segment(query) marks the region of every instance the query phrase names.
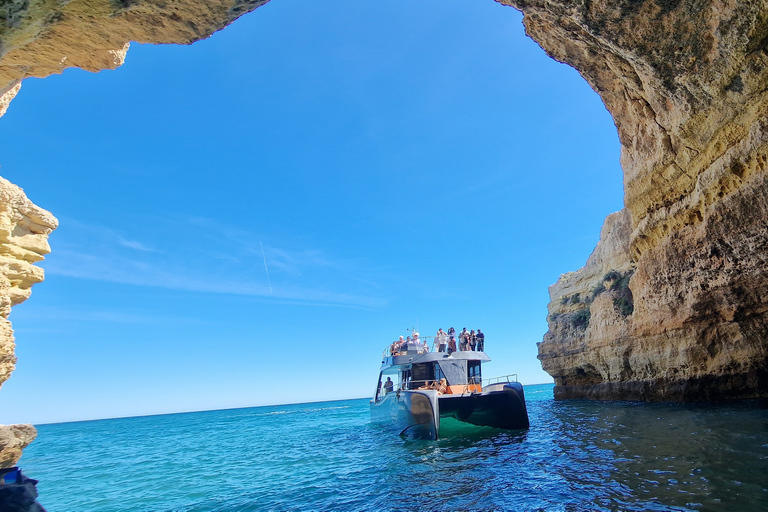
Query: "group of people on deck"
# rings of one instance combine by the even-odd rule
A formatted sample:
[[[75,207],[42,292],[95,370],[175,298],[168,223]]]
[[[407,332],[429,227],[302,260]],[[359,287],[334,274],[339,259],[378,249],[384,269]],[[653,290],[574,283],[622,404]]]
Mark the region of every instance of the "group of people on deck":
[[[440,380],[434,381],[427,380],[423,385],[417,388],[418,390],[432,389],[437,390],[439,394],[444,394],[448,392],[448,384],[446,378],[441,378]],[[382,386],[384,395],[388,394],[394,390],[394,383],[389,376]]]
[[[438,381],[426,381],[425,384],[416,389],[422,390],[429,389],[433,389],[438,391],[438,394],[445,394],[448,390],[448,386],[446,378],[442,378]]]
[[[484,351],[484,335],[479,328],[476,333],[474,329],[468,332],[465,326],[459,335],[459,343],[458,350],[463,351]],[[450,354],[457,351],[456,336],[456,332],[454,328],[450,327],[447,332],[443,331],[441,327],[435,336],[434,342],[435,351],[442,352],[446,352]]]
[[[447,352],[450,356],[453,352],[462,351],[484,351],[484,335],[480,329],[467,331],[466,326],[458,336],[458,348],[457,345],[457,337],[455,329],[452,326],[447,332],[440,328],[434,337],[432,350],[436,352]],[[419,333],[414,331],[413,335],[406,338],[400,335],[399,340],[390,345],[390,355],[394,356],[402,353],[408,350],[415,350],[419,353],[429,352],[430,348],[427,342],[419,338]]]

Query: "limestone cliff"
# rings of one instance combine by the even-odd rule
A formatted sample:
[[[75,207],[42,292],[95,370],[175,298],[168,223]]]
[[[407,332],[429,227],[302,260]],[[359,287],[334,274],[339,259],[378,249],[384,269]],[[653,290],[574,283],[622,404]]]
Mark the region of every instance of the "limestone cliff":
[[[44,259],[44,255],[51,251],[47,241],[48,236],[58,225],[57,220],[48,212],[34,205],[25,195],[21,189],[0,177],[0,388],[9,377],[15,366],[14,343],[13,331],[8,318],[12,307],[30,298],[32,284],[42,282],[44,275],[42,269],[33,264]]]
[[[22,454],[22,450],[34,440],[37,434],[36,429],[30,425],[12,425],[8,426],[0,425],[0,468],[6,468],[15,466]]]
[[[627,228],[617,229],[624,221],[613,216],[608,218],[601,243],[617,252],[609,255],[600,245],[583,270],[563,276],[550,290],[549,330],[539,348],[541,364],[556,380],[556,397],[619,398],[653,400],[681,400],[768,397],[768,228],[768,3],[760,1],[680,0],[667,1],[511,0],[524,13],[526,30],[553,58],[574,66],[600,95],[613,116],[622,146],[621,160],[624,175]]]
[[[43,270],[33,264],[40,261],[50,250],[47,240],[48,236],[57,226],[57,220],[48,212],[36,206],[28,199],[20,188],[0,177],[0,387],[10,376],[16,364],[14,336],[8,317],[11,311],[11,307],[25,301],[30,295],[32,285],[43,280]],[[36,430],[30,425],[16,425],[6,426],[0,425],[0,468],[10,467],[16,464],[23,450],[36,436]]]
[[[0,15],[4,22],[0,24],[0,96],[18,85],[23,78],[48,76],[69,67],[77,67],[91,71],[116,68],[122,64],[130,42],[188,44],[209,36],[244,14],[265,3],[269,0],[211,0],[189,1],[144,0],[7,0]]]

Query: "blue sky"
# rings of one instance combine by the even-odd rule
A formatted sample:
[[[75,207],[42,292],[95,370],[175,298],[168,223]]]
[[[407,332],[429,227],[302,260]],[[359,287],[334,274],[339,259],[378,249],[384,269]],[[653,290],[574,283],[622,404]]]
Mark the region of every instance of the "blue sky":
[[[0,173],[61,220],[50,240],[53,251],[43,263],[47,281],[34,287],[31,300],[15,308],[10,317],[17,335],[18,368],[0,392],[0,423],[36,423],[368,396],[373,392],[382,348],[413,325],[429,336],[439,328],[482,328],[491,359],[484,376],[517,373],[524,384],[550,382],[536,358],[536,344],[546,331],[547,288],[562,273],[580,268],[594,248],[604,216],[623,207],[617,131],[599,98],[575,70],[550,59],[524,32],[519,12],[495,3],[454,1],[382,2],[275,0],[208,39],[189,46],[132,45],[122,68],[94,74],[75,69],[42,80],[28,79],[0,123]]]

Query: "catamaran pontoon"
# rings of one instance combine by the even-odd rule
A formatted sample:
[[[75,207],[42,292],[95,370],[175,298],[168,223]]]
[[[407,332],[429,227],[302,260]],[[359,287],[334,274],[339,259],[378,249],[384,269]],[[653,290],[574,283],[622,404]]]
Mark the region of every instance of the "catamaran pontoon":
[[[437,439],[440,431],[440,418],[452,417],[460,421],[479,426],[487,426],[505,429],[528,429],[529,423],[522,384],[518,383],[515,374],[482,382],[481,364],[491,360],[483,351],[436,352],[428,352],[422,342],[400,345],[396,342],[387,347],[383,354],[380,375],[375,395],[370,404],[372,422],[388,426],[402,435],[418,438]]]

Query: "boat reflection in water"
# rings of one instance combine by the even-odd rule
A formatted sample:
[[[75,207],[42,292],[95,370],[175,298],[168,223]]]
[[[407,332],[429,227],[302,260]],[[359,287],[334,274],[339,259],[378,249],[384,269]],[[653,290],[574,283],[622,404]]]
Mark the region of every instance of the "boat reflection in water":
[[[389,427],[401,435],[422,439],[438,439],[440,431],[440,418],[452,417],[460,421],[479,426],[486,426],[504,429],[528,429],[529,423],[523,388],[514,375],[490,379],[482,383],[481,364],[491,359],[482,351],[432,352],[419,342],[400,346],[396,342],[385,349],[375,395],[370,404],[371,422]]]

